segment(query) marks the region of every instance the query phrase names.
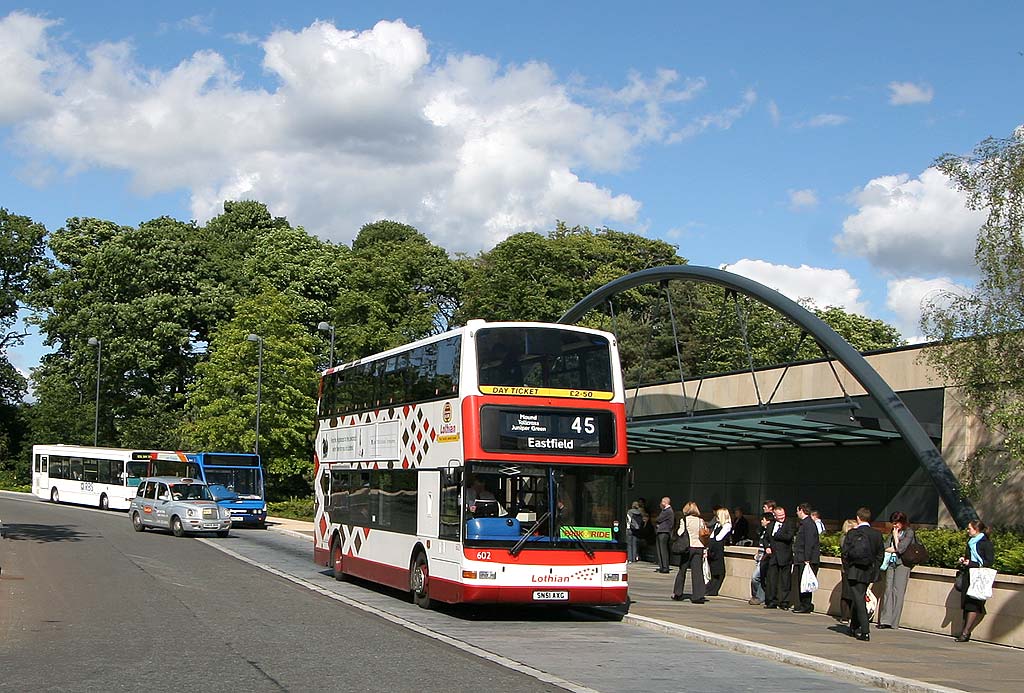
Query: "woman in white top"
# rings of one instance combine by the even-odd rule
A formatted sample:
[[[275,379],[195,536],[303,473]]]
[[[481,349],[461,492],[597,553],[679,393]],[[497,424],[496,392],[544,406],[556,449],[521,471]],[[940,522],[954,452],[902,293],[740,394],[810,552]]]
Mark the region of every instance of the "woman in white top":
[[[726,573],[726,565],[724,547],[729,541],[732,529],[731,518],[729,511],[723,507],[716,511],[708,548],[708,560],[711,578],[707,586],[707,596],[717,596],[724,580]]]
[[[707,527],[700,516],[700,510],[696,503],[692,501],[683,506],[683,516],[676,531],[678,536],[688,535],[689,552],[682,554],[679,570],[673,588],[672,600],[682,601],[685,576],[688,567],[691,573],[691,583],[692,587],[691,602],[695,604],[705,603],[705,586],[703,570],[704,552],[705,548],[700,539],[700,530]]]

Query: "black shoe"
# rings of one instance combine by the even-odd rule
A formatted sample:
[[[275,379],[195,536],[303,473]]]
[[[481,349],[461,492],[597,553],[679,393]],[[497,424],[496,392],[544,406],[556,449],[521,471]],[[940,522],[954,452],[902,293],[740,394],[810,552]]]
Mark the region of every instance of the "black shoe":
[[[765,604],[763,608],[768,609],[774,609],[778,608],[776,604]]]
[[[961,643],[969,642],[970,640],[970,634],[960,634],[955,640],[956,642]]]
[[[707,600],[705,598],[702,598],[698,599],[691,599],[691,603],[696,604],[702,604],[706,603]]]
[[[789,604],[787,603],[779,603],[778,608],[785,611],[790,609],[791,608]]]
[[[881,624],[877,625],[878,630],[879,629],[891,629],[894,627],[893,626],[886,624]]]
[[[869,633],[861,633],[857,635],[856,634],[856,639],[860,641],[870,641],[870,637]]]
[[[663,574],[667,574],[671,572],[670,571],[669,569],[659,569],[658,572]]]
[[[673,595],[675,594],[671,595],[671,599],[674,601],[682,601],[684,596],[680,595]]]
[[[813,612],[813,608],[801,607],[793,607],[792,612],[798,614],[808,614]]]

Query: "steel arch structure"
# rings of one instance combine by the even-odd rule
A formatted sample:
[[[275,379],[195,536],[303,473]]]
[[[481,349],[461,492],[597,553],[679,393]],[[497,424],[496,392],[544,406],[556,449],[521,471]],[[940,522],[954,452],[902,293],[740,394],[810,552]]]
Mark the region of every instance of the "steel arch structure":
[[[566,312],[558,321],[564,324],[574,324],[588,311],[600,305],[614,295],[637,286],[674,280],[684,280],[717,285],[743,294],[761,302],[789,318],[811,335],[843,364],[892,422],[935,486],[945,506],[959,527],[964,528],[969,521],[978,518],[973,505],[958,491],[959,483],[928,435],[900,398],[885,381],[868,363],[863,356],[816,315],[776,291],[748,278],[719,269],[698,266],[678,265],[647,269],[621,277],[595,290]]]

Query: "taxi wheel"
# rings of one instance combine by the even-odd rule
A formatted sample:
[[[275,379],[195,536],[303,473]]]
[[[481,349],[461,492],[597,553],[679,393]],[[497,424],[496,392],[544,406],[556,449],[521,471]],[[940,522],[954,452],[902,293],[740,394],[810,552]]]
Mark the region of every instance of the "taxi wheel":
[[[138,513],[134,512],[131,517],[133,528],[136,532],[143,532],[145,528]]]
[[[426,609],[430,609],[432,605],[432,601],[429,596],[429,571],[426,556],[422,553],[417,553],[410,571],[410,587],[414,603],[421,608]]]
[[[104,511],[109,510],[109,502],[108,498],[106,494],[101,494],[99,501],[99,508]]]
[[[175,537],[183,537],[185,533],[183,525],[179,517],[175,516],[171,520],[171,530]]]

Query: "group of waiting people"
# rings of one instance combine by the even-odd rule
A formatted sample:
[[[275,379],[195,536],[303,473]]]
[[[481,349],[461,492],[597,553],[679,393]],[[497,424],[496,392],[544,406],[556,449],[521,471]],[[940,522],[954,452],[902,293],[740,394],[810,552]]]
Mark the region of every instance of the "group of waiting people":
[[[849,634],[862,641],[870,641],[870,617],[867,606],[867,590],[885,574],[884,593],[877,616],[879,629],[898,629],[912,566],[902,560],[906,551],[918,541],[905,513],[895,511],[889,516],[890,532],[886,536],[871,526],[872,512],[864,507],[842,525],[841,622],[849,623]],[[816,578],[821,561],[820,536],[826,529],[817,512],[807,502],[796,506],[796,519],[787,516],[787,510],[770,499],[763,504],[752,575],[750,604],[802,614],[813,613],[812,591],[802,592],[804,570],[809,568]],[[746,520],[742,515],[744,529],[726,508],[714,508],[711,527],[706,526],[696,502],[686,503],[680,517],[672,510],[670,498],[664,497],[654,523],[658,572],[668,573],[672,555],[677,555],[679,568],[670,598],[678,602],[684,599],[683,589],[687,571],[691,574],[691,603],[704,604],[709,596],[716,596],[726,576],[724,546],[747,539]],[[994,550],[983,523],[977,519],[968,525],[969,540],[960,564],[962,569],[993,566]],[[955,639],[966,643],[985,610],[985,601],[968,596],[966,588],[960,593],[964,627]],[[631,542],[630,561],[639,560],[636,544]],[[640,511],[640,503],[634,503],[628,512]],[[686,550],[672,552],[672,546]]]

